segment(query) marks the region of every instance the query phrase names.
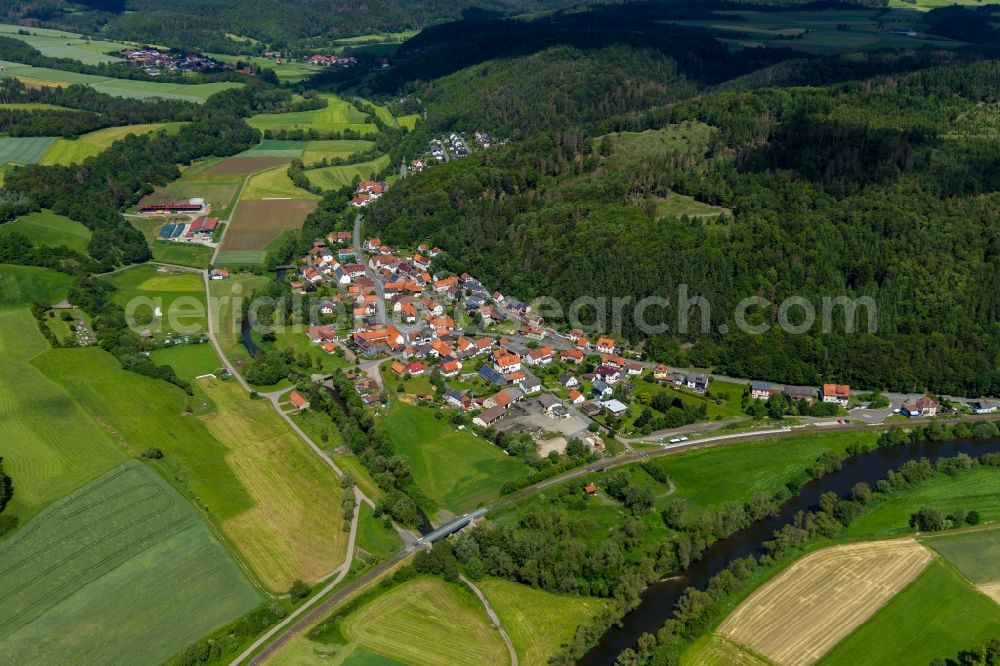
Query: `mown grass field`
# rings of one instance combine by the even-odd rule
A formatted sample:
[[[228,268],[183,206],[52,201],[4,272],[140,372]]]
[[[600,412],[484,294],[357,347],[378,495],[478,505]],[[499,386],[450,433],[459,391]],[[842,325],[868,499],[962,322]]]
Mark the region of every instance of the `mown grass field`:
[[[337,189],[346,186],[351,186],[355,178],[362,180],[370,179],[389,166],[389,158],[386,154],[375,159],[354,164],[324,167],[306,170],[305,173],[311,184],[324,190]]]
[[[983,644],[988,639],[1000,635],[1000,606],[977,590],[956,571],[940,560],[936,560],[910,586],[903,590],[869,620],[830,651],[819,663],[824,666],[867,664],[926,664],[936,658],[955,659],[959,651]]]
[[[242,85],[234,82],[218,82],[194,84],[166,83],[151,81],[118,79],[97,75],[79,73],[0,60],[5,69],[0,74],[0,78],[14,77],[20,79],[30,86],[49,86],[64,87],[71,84],[88,85],[98,91],[113,96],[143,99],[158,97],[168,99],[176,99],[202,103],[214,93]]]
[[[27,309],[16,309],[0,309],[0,355],[4,359],[0,366],[0,453],[6,469],[15,480],[16,491],[7,512],[26,520],[45,506],[121,462],[125,457],[101,424],[83,409],[73,394],[48,378],[29,362],[50,347],[38,330],[36,321]]]
[[[984,522],[1000,520],[1000,469],[984,466],[967,471],[954,477],[940,476],[911,488],[894,492],[891,497],[871,511],[856,518],[847,530],[848,538],[867,538],[891,536],[910,533],[909,516],[920,507],[935,507],[946,515],[958,507],[968,511],[977,510]]]
[[[686,390],[680,390],[671,385],[663,385],[643,381],[635,382],[635,395],[649,394],[651,396],[660,392],[664,393],[671,399],[679,397],[687,404],[695,406],[705,405],[708,419],[719,419],[748,418],[741,403],[742,399],[743,385],[720,381],[713,381],[708,388],[713,395],[725,394],[725,399],[718,403],[701,394]],[[635,412],[642,412],[636,407]]]
[[[174,369],[178,376],[189,381],[199,376],[214,372],[223,366],[210,341],[199,344],[188,344],[154,350],[150,353],[150,357],[156,364],[169,365]]]
[[[263,264],[267,259],[267,250],[231,250],[221,249],[216,258],[215,265],[220,267],[237,268],[242,268],[255,266]]]
[[[5,264],[0,264],[0,307],[30,305],[36,302],[52,305],[65,299],[73,280],[71,276],[45,268]]]
[[[110,276],[109,280],[117,289],[111,298],[126,310],[126,315],[134,314],[133,329],[139,331],[149,329],[157,338],[173,334],[197,335],[207,332],[206,314],[207,308],[202,276],[192,272],[160,273],[155,266],[147,265],[127,269]],[[160,315],[156,316],[156,308],[160,308]]]
[[[217,407],[216,413],[201,417],[209,430],[229,451],[225,460],[254,500],[253,508],[223,522],[223,529],[239,546],[245,558],[266,584],[273,589],[283,591],[297,578],[310,581],[324,577],[344,560],[348,536],[342,529],[341,490],[336,476],[291,430],[266,400],[251,400],[235,382],[206,379],[198,383]]]
[[[676,495],[686,499],[692,512],[733,500],[743,500],[760,491],[774,492],[791,479],[805,481],[808,477],[805,470],[823,452],[833,450],[842,453],[851,442],[874,442],[873,433],[846,433],[828,434],[812,433],[778,439],[733,444],[696,450],[663,457],[649,463],[665,469],[676,486]]]
[[[506,455],[498,448],[474,436],[467,430],[460,431],[445,419],[435,419],[433,409],[396,402],[380,425],[392,439],[398,453],[409,459],[415,484],[431,503],[425,510],[431,516],[441,508],[459,515],[498,495],[504,482],[522,477],[526,472],[525,464]]]
[[[115,142],[131,134],[140,135],[151,133],[164,129],[170,134],[176,134],[184,123],[162,123],[140,124],[107,128],[85,134],[76,139],[56,139],[37,162],[42,165],[66,165],[83,162],[87,158],[98,155]]]
[[[304,200],[318,200],[320,197],[294,185],[287,174],[288,168],[285,164],[254,175],[249,178],[241,194],[241,200],[287,199]]]
[[[487,579],[476,583],[489,601],[514,644],[520,664],[527,666],[547,666],[549,658],[562,651],[562,646],[571,642],[577,627],[600,612],[609,602],[604,599],[556,595],[502,579]]]
[[[317,163],[324,159],[345,159],[356,153],[370,150],[375,146],[375,142],[366,140],[322,140],[307,142],[301,155],[303,163],[308,165]]]
[[[0,137],[0,162],[20,164],[36,164],[54,143],[55,139],[51,137]]]
[[[327,106],[320,109],[288,113],[258,114],[248,119],[248,124],[260,130],[278,130],[313,129],[323,132],[339,132],[350,130],[365,134],[375,134],[378,128],[370,122],[367,115],[359,111],[348,102],[335,95],[325,94],[321,97],[327,101]]]
[[[192,398],[173,385],[122,370],[117,359],[102,350],[93,347],[78,349],[53,349],[33,358],[32,365],[74,397],[84,411],[93,418],[126,455],[134,457],[149,448],[160,448],[165,457],[156,463],[172,481],[182,487],[216,519],[221,521],[251,509],[255,503],[227,462],[229,450],[212,435],[197,415],[206,411],[200,404],[205,400]],[[194,414],[184,413],[189,406]]]
[[[993,529],[954,534],[935,535],[923,541],[924,545],[931,547],[949,562],[968,579],[977,584],[1000,583],[1000,530]]]
[[[506,649],[499,635],[491,625],[480,602],[466,587],[447,583],[439,578],[421,577],[402,584],[384,593],[345,618],[341,626],[343,635],[351,642],[373,652],[416,666],[438,666],[442,664],[506,664],[509,660]]]
[[[62,246],[84,253],[93,233],[80,223],[48,210],[41,210],[18,218],[10,222],[0,225],[0,236],[14,232],[23,234],[36,245],[49,247]]]
[[[682,666],[717,666],[723,664],[727,666],[768,666],[771,662],[753,653],[749,648],[735,643],[717,634],[709,634],[698,639],[692,645],[682,656],[680,662]]]
[[[152,470],[137,462],[126,463],[46,509],[0,547],[0,662],[26,664],[79,663],[160,663],[199,637],[251,610],[262,601],[203,523],[192,506]]]
[[[98,348],[49,350],[31,362],[75,399],[128,455],[133,456],[150,447],[160,448],[166,456],[155,464],[221,524],[223,530],[263,583],[283,592],[294,578],[312,579],[328,573],[342,561],[347,535],[341,531],[340,489],[333,474],[302,444],[266,402],[251,401],[236,384],[212,380],[197,381],[195,393],[205,397],[192,399],[172,384],[123,371],[116,359]],[[185,414],[186,406],[193,406],[195,414]]]

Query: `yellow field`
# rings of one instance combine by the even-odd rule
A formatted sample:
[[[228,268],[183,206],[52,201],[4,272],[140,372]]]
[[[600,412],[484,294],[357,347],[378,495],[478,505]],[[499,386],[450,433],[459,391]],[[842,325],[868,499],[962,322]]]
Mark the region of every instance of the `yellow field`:
[[[443,664],[490,665],[508,664],[510,660],[505,646],[499,634],[491,625],[479,601],[468,591],[437,578],[428,577],[409,581],[382,595],[343,620],[342,633],[352,642],[374,652],[417,666],[439,666]]]
[[[931,552],[912,539],[897,540],[846,545],[828,548],[806,556],[747,598],[720,626],[719,633],[729,639],[746,646],[783,666],[812,664],[869,618],[915,578],[932,560]]]
[[[976,587],[984,594],[1000,605],[1000,583],[990,583],[988,584],[981,584]]]
[[[67,165],[83,162],[86,158],[100,154],[113,143],[131,134],[141,135],[151,133],[166,128],[170,131],[178,129],[182,123],[151,123],[112,127],[99,130],[85,134],[74,140],[64,139],[58,139],[52,144],[41,158],[38,163],[45,166],[56,165]]]
[[[342,529],[341,491],[337,477],[296,436],[265,400],[251,400],[235,382],[207,379],[199,381],[199,386],[218,407],[217,413],[202,417],[209,431],[230,451],[225,460],[256,502],[256,507],[223,522],[223,530],[237,545],[249,564],[265,583],[274,590],[285,591],[296,578],[313,581],[325,576],[342,562],[346,554],[347,534]]]
[[[681,666],[717,666],[723,664],[727,666],[767,666],[770,662],[752,653],[749,649],[735,643],[717,634],[710,634],[700,638],[681,656]]]

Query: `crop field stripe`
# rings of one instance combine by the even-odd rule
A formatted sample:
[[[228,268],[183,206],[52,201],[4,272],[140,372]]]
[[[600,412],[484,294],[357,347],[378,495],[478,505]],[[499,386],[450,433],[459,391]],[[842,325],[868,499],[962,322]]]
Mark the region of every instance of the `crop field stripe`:
[[[719,630],[722,635],[786,666],[812,664],[875,614],[924,570],[934,560],[931,552],[913,539],[873,542],[828,548],[806,556],[747,598],[722,624]]]
[[[112,531],[74,552],[66,554],[47,569],[0,596],[0,602],[6,602],[9,598],[27,588],[80,555],[105,543],[150,519],[160,516],[176,506],[176,500],[164,491],[163,487],[149,479],[102,500],[69,512],[64,511],[65,507],[117,480],[140,470],[145,474],[150,473],[137,467],[129,467],[118,471],[96,483],[81,494],[73,495],[54,506],[47,515],[33,522],[32,529],[18,534],[18,540],[9,542],[6,547],[0,550],[0,557],[4,556],[23,540],[29,538],[42,529],[53,519],[63,519],[75,516],[144,487],[154,487],[157,493],[130,503],[71,532],[61,534],[57,540],[43,545],[37,550],[0,572],[0,577],[7,576],[23,565],[31,563],[60,544],[70,541],[79,534],[90,531],[109,519],[130,511],[145,502],[165,495],[168,503]],[[150,541],[172,530],[182,523],[189,522],[192,516],[186,515],[152,532],[145,533],[140,539],[129,542],[55,587],[37,597],[35,601],[5,620],[0,617],[0,629],[17,620],[53,595],[128,551],[138,547],[135,552],[141,552],[151,545]]]

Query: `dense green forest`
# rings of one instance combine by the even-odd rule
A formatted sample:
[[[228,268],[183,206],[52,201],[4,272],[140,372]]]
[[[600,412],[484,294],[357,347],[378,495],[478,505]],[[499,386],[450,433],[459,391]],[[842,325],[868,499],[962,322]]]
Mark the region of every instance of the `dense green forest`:
[[[470,271],[489,284],[524,299],[550,295],[566,305],[581,297],[661,296],[678,302],[678,284],[712,304],[705,330],[694,308],[688,334],[679,333],[677,307],[646,312],[647,323],[670,325],[669,332],[645,333],[627,317],[619,333],[657,360],[800,384],[836,379],[856,385],[899,390],[933,390],[976,395],[1000,392],[996,360],[1000,352],[1000,244],[996,224],[1000,185],[1000,65],[988,57],[992,46],[946,51],[877,52],[820,58],[774,51],[751,63],[713,49],[687,49],[683,30],[665,47],[657,25],[654,52],[639,46],[649,35],[630,35],[628,47],[595,37],[583,48],[578,34],[564,39],[532,25],[525,40],[509,34],[504,58],[476,64],[427,83],[410,76],[407,63],[376,84],[419,95],[428,108],[428,122],[410,138],[412,151],[432,131],[481,129],[518,138],[509,145],[442,166],[398,185],[372,209],[371,222],[382,237],[399,244],[427,238],[447,250],[444,267]],[[822,297],[871,297],[876,305],[877,333],[868,334],[867,310],[861,309],[860,332],[847,333],[840,313],[798,336],[776,328],[779,302],[791,296],[805,296],[819,311]],[[661,203],[680,194],[733,212],[718,218],[661,213]],[[771,305],[749,309],[748,321],[769,325],[766,334],[739,333],[733,319],[738,303],[747,296],[765,297]],[[403,49],[420,48],[415,60],[430,63],[438,49],[431,30]],[[479,25],[488,46],[510,21]],[[454,63],[478,59],[479,53],[450,52]],[[440,37],[444,46],[457,47],[453,31]],[[553,17],[551,31],[562,34],[562,17]],[[574,16],[571,25],[593,24]]]

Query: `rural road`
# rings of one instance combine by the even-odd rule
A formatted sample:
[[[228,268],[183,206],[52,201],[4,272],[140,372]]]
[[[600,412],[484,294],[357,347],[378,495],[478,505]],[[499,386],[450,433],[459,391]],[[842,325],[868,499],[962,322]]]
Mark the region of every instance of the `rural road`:
[[[458,576],[462,582],[472,590],[479,599],[492,623],[498,630],[507,646],[511,660],[511,666],[518,666],[518,660],[515,648],[510,638],[497,615],[487,599],[480,589],[463,575]]]
[[[715,446],[727,443],[738,443],[791,436],[800,433],[795,430],[771,429],[722,435],[670,445],[654,451],[637,451],[614,458],[601,460],[526,487],[481,508],[470,514],[455,519],[421,540],[421,542],[431,542],[449,535],[468,524],[470,516],[479,517],[499,507],[535,494],[560,483],[614,467],[685,451]],[[348,597],[355,590],[384,574],[413,551],[414,546],[408,546],[393,557],[372,569],[316,607],[309,613],[293,624],[283,623],[284,633],[269,632],[277,637],[251,660],[251,664],[262,664],[294,638]],[[872,426],[861,424],[851,424],[838,428],[837,432],[850,431],[870,431]],[[997,420],[1000,415],[983,415],[982,419],[974,417],[964,420]],[[911,422],[926,422],[928,419],[912,419]],[[240,661],[234,661],[229,666],[235,666]]]

